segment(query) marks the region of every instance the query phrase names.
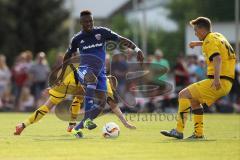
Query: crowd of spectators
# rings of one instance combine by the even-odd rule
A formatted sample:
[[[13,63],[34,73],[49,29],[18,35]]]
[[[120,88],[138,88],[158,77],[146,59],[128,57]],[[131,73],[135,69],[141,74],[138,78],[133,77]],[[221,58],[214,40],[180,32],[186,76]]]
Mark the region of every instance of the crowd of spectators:
[[[137,61],[134,60],[134,56],[126,57],[124,54],[116,56],[112,59],[112,68],[111,74],[115,75],[118,79],[120,83],[118,90],[120,92],[121,104],[122,110],[128,112],[176,112],[178,107],[178,94],[182,89],[191,84],[202,80],[206,78],[206,66],[205,61],[203,56],[193,55],[189,55],[179,54],[177,58],[175,63],[170,67],[169,61],[164,58],[164,53],[160,49],[156,49],[155,54],[146,56],[146,62],[150,64],[144,69],[150,72],[147,76],[152,80],[151,82],[147,81],[147,82],[140,78],[138,78],[134,81],[129,80],[126,78],[128,73],[134,70],[139,71],[136,69],[131,69],[135,66],[131,64]],[[214,104],[208,108],[204,108],[206,113],[207,112],[234,113],[232,112],[240,113],[240,63],[236,67],[235,78],[233,86],[231,91],[228,96],[226,96],[220,99]],[[153,88],[148,88],[150,91],[149,95],[136,93],[133,88],[136,88],[136,84],[139,84],[138,81],[143,81],[142,85],[146,86],[155,85],[160,86],[161,89],[157,96],[153,93],[155,92]],[[164,72],[164,68],[167,69],[167,73]],[[136,102],[133,102],[133,99],[136,99]]]
[[[47,87],[47,83],[48,77],[50,70],[46,56],[45,52],[39,52],[36,56],[34,60],[32,52],[27,50],[28,51],[21,52],[15,59],[13,66],[9,67],[6,63],[6,58],[4,55],[0,55],[0,86],[1,84],[0,91],[0,111],[33,111],[37,105],[37,104],[41,103],[42,97],[41,93],[43,89]]]
[[[131,54],[117,54],[113,56],[107,55],[107,72],[117,77],[118,81],[119,105],[124,112],[176,112],[178,104],[177,98],[178,92],[190,84],[206,78],[205,70],[206,66],[203,57],[194,55],[185,56],[184,54],[180,54],[176,59],[176,62],[170,67],[169,61],[164,58],[164,54],[160,49],[156,49],[155,54],[146,56],[146,60],[145,70],[147,74],[141,78],[136,74],[133,81],[130,73],[138,70],[135,57]],[[41,93],[48,85],[48,77],[51,71],[55,67],[61,65],[63,57],[62,53],[56,55],[56,62],[50,66],[44,52],[37,53],[34,59],[32,52],[27,50],[20,53],[15,59],[14,63],[11,67],[7,65],[5,55],[0,54],[0,111],[13,111],[30,112],[36,109],[46,98]],[[206,109],[206,112],[214,112],[231,113],[235,112],[240,113],[240,64],[236,68],[236,74],[234,84],[229,95],[220,99],[210,108]],[[145,93],[137,92],[138,89],[143,90],[149,90]],[[140,83],[143,87],[136,89]],[[153,88],[157,85],[160,89]]]

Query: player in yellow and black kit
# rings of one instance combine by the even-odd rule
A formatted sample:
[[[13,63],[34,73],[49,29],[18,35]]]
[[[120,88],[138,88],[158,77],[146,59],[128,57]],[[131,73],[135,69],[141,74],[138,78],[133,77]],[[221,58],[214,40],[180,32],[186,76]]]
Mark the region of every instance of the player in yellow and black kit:
[[[132,129],[136,129],[136,127],[127,122],[127,121],[120,109],[117,105],[118,103],[118,99],[116,94],[116,90],[118,83],[117,78],[114,76],[110,76],[107,76],[107,102],[110,107],[112,111],[120,120],[126,128]],[[77,118],[79,114],[80,108],[83,102],[83,97],[75,97],[72,102],[71,108],[70,109],[71,113],[71,117],[69,123],[69,125],[67,129],[68,132],[71,132],[72,130],[76,125]]]
[[[77,116],[80,109],[80,106],[84,99],[83,94],[84,96],[84,89],[81,84],[77,83],[75,73],[74,75],[74,70],[75,70],[73,65],[70,65],[65,71],[64,78],[63,82],[61,84],[53,86],[53,87],[46,90],[49,94],[49,97],[43,105],[42,105],[23,122],[19,123],[16,127],[16,129],[14,133],[14,135],[20,135],[23,130],[29,125],[37,122],[41,119],[56,105],[63,101],[68,95],[72,95],[75,96],[75,97],[72,103],[71,110],[71,119],[70,123],[76,123]],[[130,129],[135,129],[136,127],[128,123],[123,115],[121,111],[117,106],[117,102],[118,103],[114,94],[114,91],[117,85],[117,79],[113,76],[108,76],[107,79],[107,101],[112,110],[118,117],[125,126],[126,127]],[[73,126],[70,125],[68,129],[69,133],[73,127]]]
[[[200,41],[194,41],[189,44],[191,48],[198,46],[202,46],[203,55],[204,55],[207,66],[207,79],[195,83],[180,91],[178,101],[179,99],[179,109],[178,114],[177,125],[176,129],[172,129],[171,131],[160,131],[163,135],[180,139],[184,138],[183,137],[183,132],[186,120],[187,113],[192,109],[192,112],[194,116],[194,127],[195,129],[193,135],[188,138],[191,139],[200,139],[204,138],[203,129],[203,105],[208,106],[212,105],[215,101],[221,97],[226,95],[229,93],[233,83],[235,67],[236,59],[236,54],[227,40],[222,34],[211,31],[211,22],[209,18],[203,17],[198,17],[197,19],[190,21],[190,23],[194,29],[196,35]]]

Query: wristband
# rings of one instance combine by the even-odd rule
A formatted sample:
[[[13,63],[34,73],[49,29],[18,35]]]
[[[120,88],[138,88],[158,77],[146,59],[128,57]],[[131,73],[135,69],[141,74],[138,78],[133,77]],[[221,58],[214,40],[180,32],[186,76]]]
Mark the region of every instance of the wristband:
[[[139,47],[138,49],[137,45],[134,50],[137,54],[139,51],[141,51]]]

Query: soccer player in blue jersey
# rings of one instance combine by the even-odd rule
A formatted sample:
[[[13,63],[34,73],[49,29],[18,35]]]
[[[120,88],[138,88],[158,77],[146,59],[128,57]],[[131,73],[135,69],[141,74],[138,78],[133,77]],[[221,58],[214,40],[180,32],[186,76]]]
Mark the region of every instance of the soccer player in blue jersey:
[[[80,54],[80,64],[77,72],[80,83],[85,85],[85,114],[83,120],[71,131],[77,138],[81,138],[82,134],[81,129],[85,128],[89,129],[93,129],[97,127],[97,125],[91,121],[94,119],[100,114],[104,107],[106,103],[106,97],[105,93],[107,88],[106,85],[105,62],[105,58],[106,54],[105,49],[105,45],[107,41],[116,41],[114,42],[125,44],[125,46],[134,50],[137,54],[137,59],[139,62],[143,62],[143,52],[131,41],[121,36],[107,28],[103,27],[98,27],[94,26],[93,18],[92,14],[89,10],[85,10],[80,13],[80,22],[82,30],[73,37],[64,58],[64,61],[68,61],[71,57],[72,53],[78,51]],[[64,65],[63,67],[63,73],[64,71]]]
[[[85,85],[85,116],[83,120],[76,126],[73,132],[76,137],[82,137],[82,133],[80,129],[84,128],[92,129],[97,126],[91,121],[95,118],[100,114],[106,102],[106,97],[105,92],[107,88],[106,86],[105,63],[105,43],[110,40],[125,44],[128,47],[136,51],[138,61],[143,62],[143,54],[141,50],[132,42],[126,38],[122,37],[117,34],[106,28],[100,27],[93,27],[93,20],[92,15],[90,11],[82,11],[80,15],[80,21],[82,26],[82,30],[77,34],[73,37],[70,45],[64,58],[64,64],[69,64],[68,62],[72,63],[70,59],[74,53],[74,52],[79,51],[80,55],[80,61],[78,70],[76,75],[71,74],[64,77],[66,68],[70,68],[66,65],[63,65],[62,72],[58,79],[60,80],[55,87],[58,88],[53,96],[45,103],[38,108],[26,121],[26,123],[19,123],[16,127],[15,135],[20,135],[24,128],[29,125],[36,122],[49,112],[50,108],[59,102],[59,98],[64,98],[66,93],[61,93],[62,87],[68,90],[69,83],[75,83],[75,75],[81,84],[72,85],[78,88],[81,94],[83,90],[82,85]],[[95,89],[99,90],[95,96],[94,93]],[[97,96],[97,101],[94,101],[93,97]],[[69,94],[73,88],[70,87]],[[68,65],[70,66],[73,64]]]

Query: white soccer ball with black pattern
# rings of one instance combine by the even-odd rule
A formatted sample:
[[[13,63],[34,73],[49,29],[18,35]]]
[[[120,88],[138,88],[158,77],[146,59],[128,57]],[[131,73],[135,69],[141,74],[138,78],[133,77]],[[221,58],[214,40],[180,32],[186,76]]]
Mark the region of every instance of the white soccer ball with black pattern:
[[[108,122],[110,123],[106,123],[103,127],[102,132],[104,138],[114,138],[118,137],[120,133],[120,129],[118,125],[117,124],[113,122]]]

